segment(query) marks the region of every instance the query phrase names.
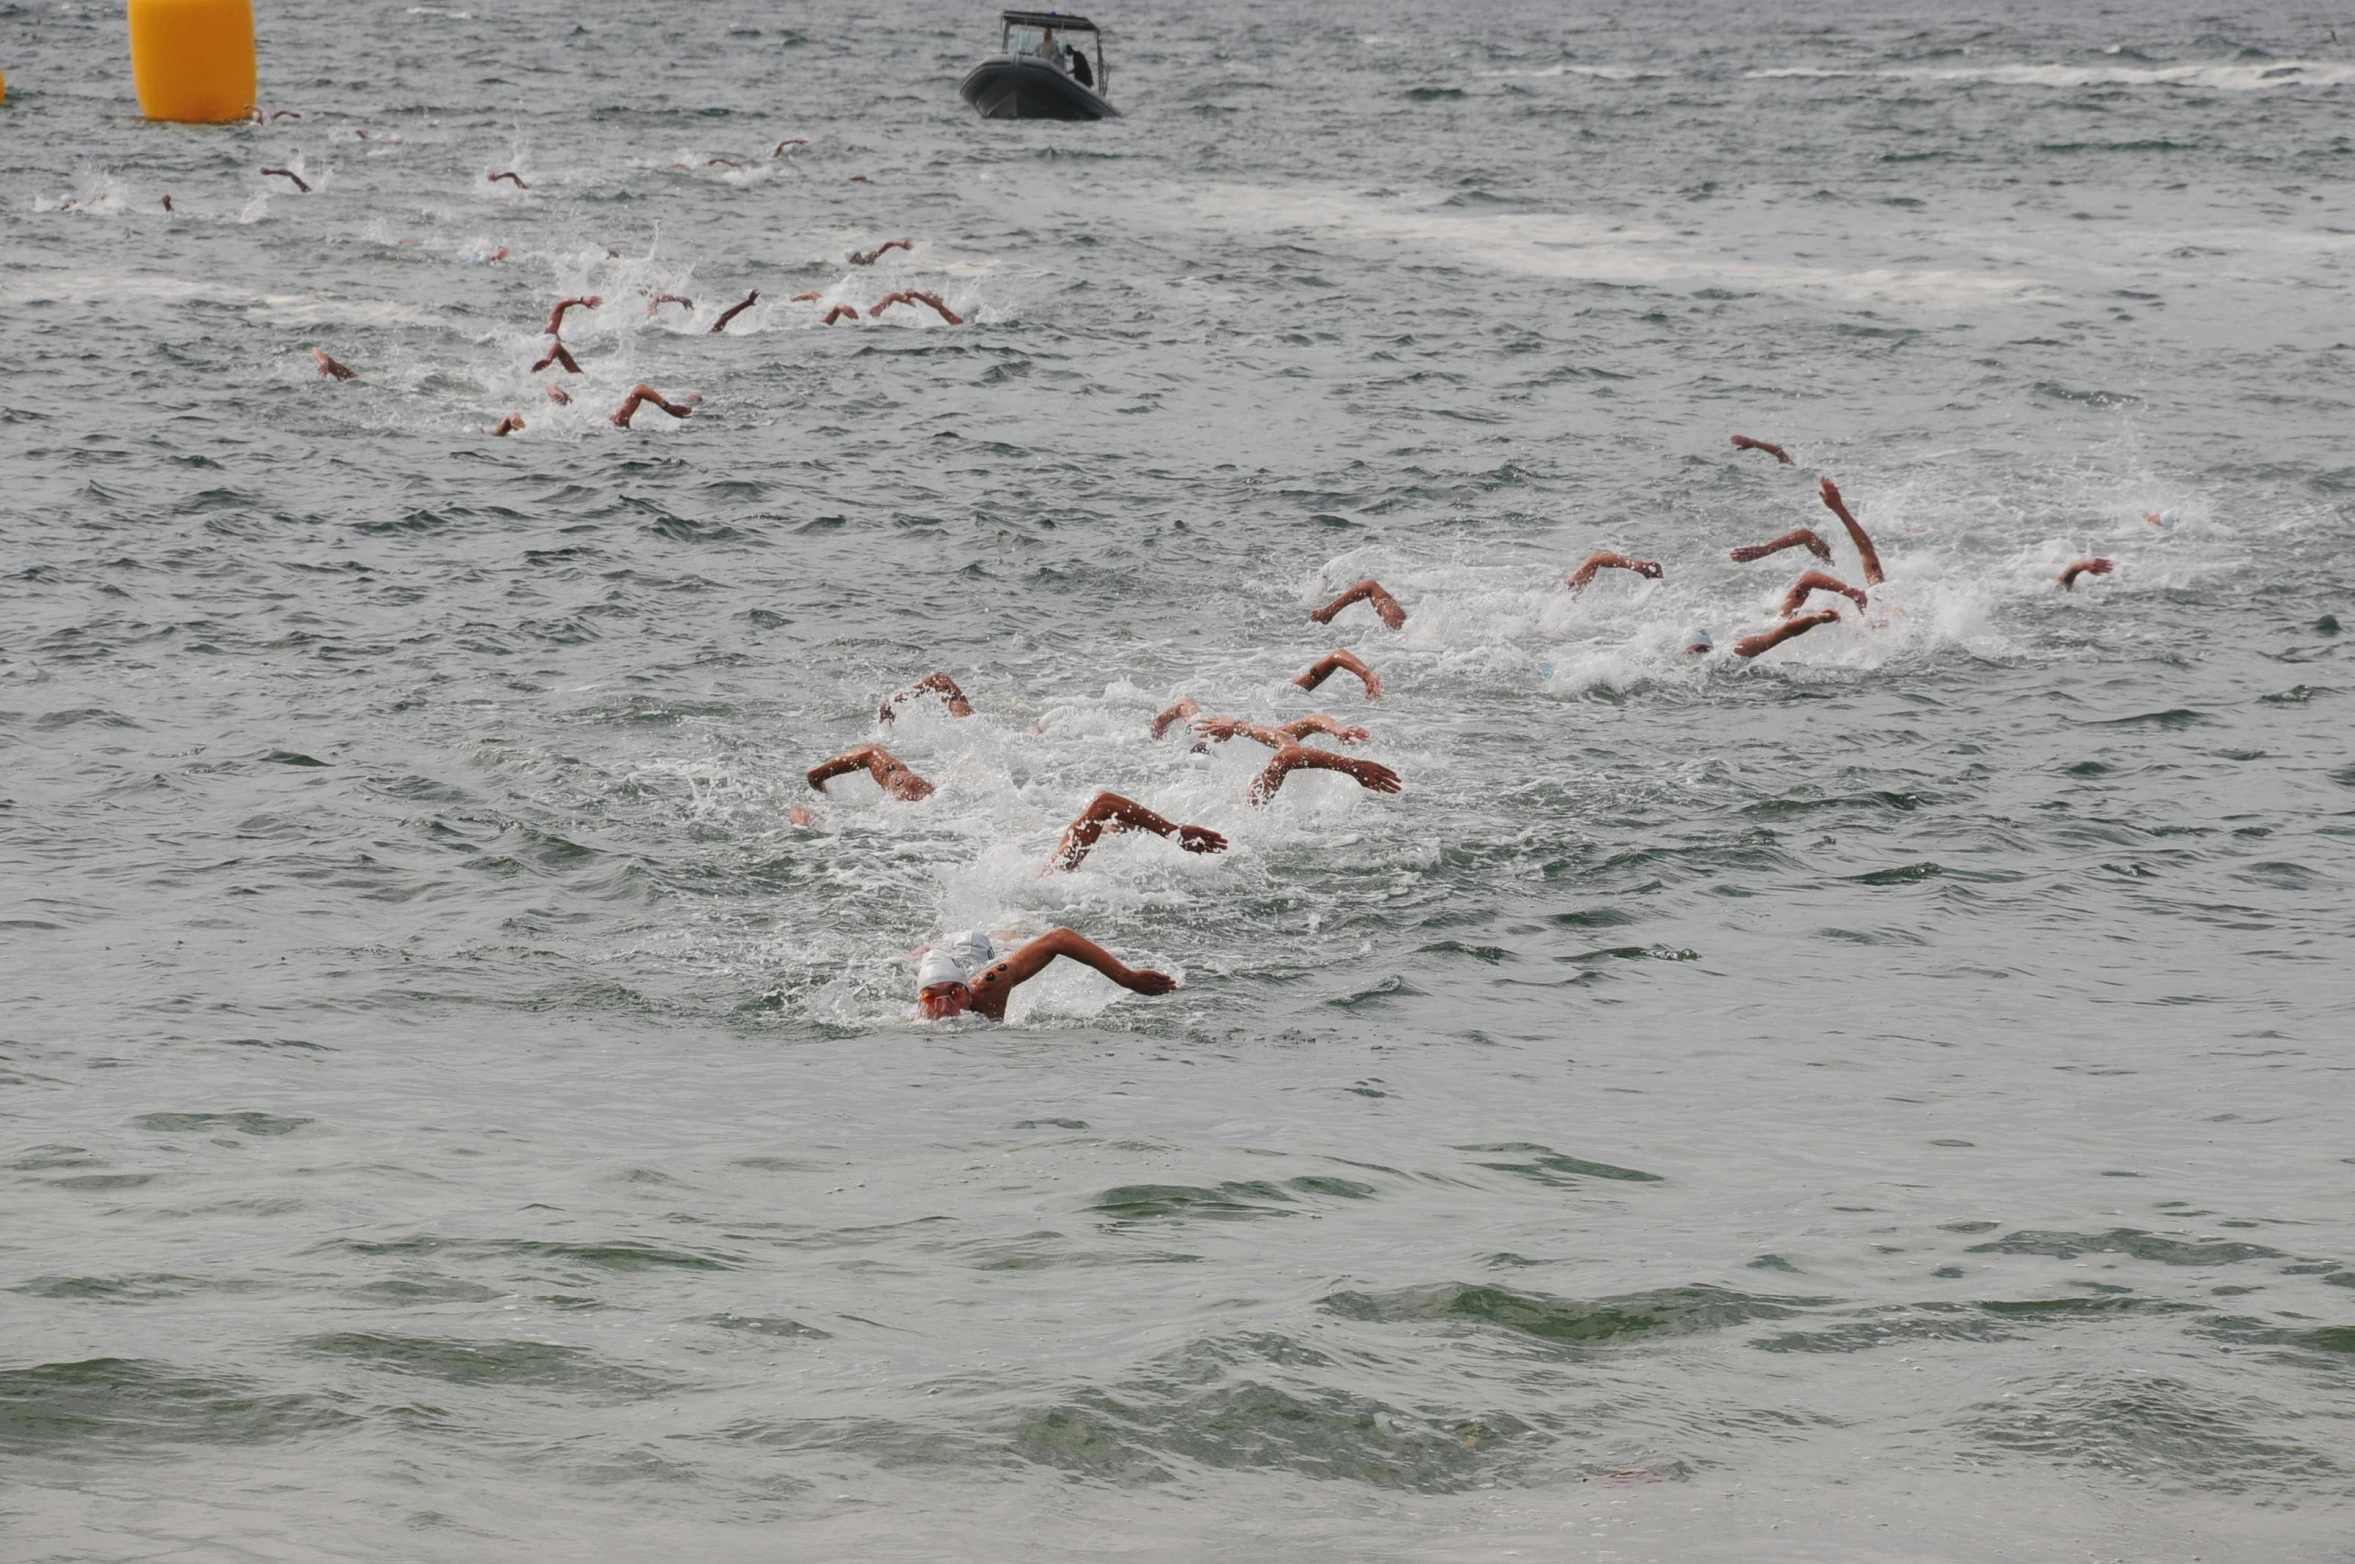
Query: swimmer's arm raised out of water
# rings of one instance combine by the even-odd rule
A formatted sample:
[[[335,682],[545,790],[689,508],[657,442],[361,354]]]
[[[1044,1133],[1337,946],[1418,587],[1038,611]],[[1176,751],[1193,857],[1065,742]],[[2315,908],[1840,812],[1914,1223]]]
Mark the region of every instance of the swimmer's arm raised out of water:
[[[1648,579],[1660,579],[1663,573],[1662,567],[1658,562],[1635,559],[1615,552],[1598,550],[1587,557],[1568,579],[1567,588],[1574,593],[1582,590],[1600,570],[1607,568],[1628,569]]]
[[[1126,829],[1147,831],[1163,837],[1178,836],[1180,846],[1188,852],[1211,853],[1224,851],[1228,844],[1223,836],[1198,825],[1177,823],[1126,797],[1107,791],[1099,793],[1065,830],[1050,861],[1050,869],[1075,870],[1103,834]]]
[[[1330,736],[1345,744],[1356,744],[1369,737],[1369,730],[1362,726],[1342,724],[1325,713],[1314,713],[1276,725],[1277,731],[1296,741],[1303,740],[1312,732]]]
[[[1868,535],[1846,506],[1838,486],[1828,475],[1820,478],[1820,496],[1822,503],[1840,519],[1859,552],[1867,586],[1881,585],[1885,580],[1878,555]]]
[[[944,670],[936,670],[883,700],[878,718],[886,723],[896,720],[895,708],[901,703],[923,694],[937,692],[943,696],[945,706],[952,717],[961,718],[974,716],[974,708],[951,676]]]
[[[1829,545],[1812,529],[1801,527],[1781,535],[1765,543],[1734,548],[1729,556],[1736,562],[1751,562],[1793,547],[1804,547],[1819,559],[1828,563],[1833,555]]]
[[[1157,741],[1174,724],[1199,714],[1200,706],[1192,697],[1184,697],[1158,713],[1152,724],[1150,736]]]
[[[863,744],[810,768],[806,774],[810,787],[821,792],[826,791],[825,783],[834,777],[864,768],[880,787],[895,797],[908,801],[922,800],[934,791],[934,785],[919,776],[889,752],[874,744]]]
[[[1277,728],[1252,722],[1246,719],[1223,716],[1209,716],[1197,720],[1193,725],[1195,733],[1207,741],[1222,742],[1237,738],[1247,738],[1273,749],[1280,749],[1293,740],[1292,736]]]
[[[1793,460],[1783,447],[1777,444],[1737,434],[1730,437],[1732,443],[1737,449],[1757,451],[1771,455],[1784,465],[1791,465]]]
[[[1375,578],[1368,577],[1349,587],[1324,606],[1310,611],[1308,616],[1314,623],[1328,623],[1344,609],[1360,601],[1367,601],[1384,624],[1393,629],[1402,628],[1408,618],[1406,612]]]
[[[969,986],[972,1009],[991,1019],[1003,1021],[1012,990],[1036,975],[1059,956],[1086,964],[1123,988],[1148,996],[1168,993],[1177,986],[1175,978],[1157,971],[1129,967],[1100,946],[1069,928],[1057,928],[1038,936],[975,976]]]
[[[574,307],[593,309],[601,307],[603,301],[600,296],[586,295],[568,297],[557,302],[553,307],[544,329],[544,334],[553,337],[559,336],[565,314]]]
[[[1357,676],[1364,685],[1367,700],[1380,699],[1381,683],[1379,676],[1354,654],[1344,649],[1336,649],[1313,664],[1291,683],[1305,690],[1314,690],[1337,671],[1347,671]]]
[[[2075,560],[2069,563],[2056,579],[2063,590],[2073,590],[2076,579],[2083,574],[2108,575],[2114,568],[2114,562],[2106,558],[2094,557]]]
[[[1277,752],[1251,784],[1247,797],[1254,804],[1264,804],[1279,790],[1290,773],[1299,769],[1318,769],[1335,771],[1350,776],[1369,791],[1391,794],[1401,792],[1402,783],[1396,772],[1374,761],[1354,758],[1296,744],[1288,744]]]
[[[1741,638],[1734,645],[1734,652],[1745,659],[1754,658],[1782,643],[1823,624],[1839,622],[1840,617],[1836,610],[1827,609],[1790,619],[1770,630]]]
[[[310,350],[321,375],[344,381],[356,379],[356,372],[328,355],[324,349],[314,346]]]
[[[1787,618],[1797,613],[1812,591],[1833,592],[1848,597],[1860,608],[1868,607],[1867,594],[1822,571],[1811,569],[1802,574],[1788,591],[1779,608],[1780,615]]]

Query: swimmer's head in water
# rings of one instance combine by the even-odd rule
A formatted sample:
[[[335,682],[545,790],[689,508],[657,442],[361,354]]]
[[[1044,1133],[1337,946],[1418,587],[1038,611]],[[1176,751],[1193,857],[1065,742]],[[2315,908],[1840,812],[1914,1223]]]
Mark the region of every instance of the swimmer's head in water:
[[[971,1005],[971,975],[987,966],[993,953],[988,935],[973,929],[952,935],[926,952],[920,964],[918,974],[920,1008],[927,1019],[944,1019],[965,1012]]]
[[[1706,627],[1694,626],[1687,629],[1683,634],[1680,644],[1682,650],[1688,654],[1701,655],[1710,652],[1713,648],[1713,637]]]

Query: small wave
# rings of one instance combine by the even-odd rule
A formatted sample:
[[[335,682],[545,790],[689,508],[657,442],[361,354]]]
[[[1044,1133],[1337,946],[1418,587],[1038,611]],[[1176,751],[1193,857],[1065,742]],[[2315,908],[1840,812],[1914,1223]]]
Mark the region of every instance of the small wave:
[[[1866,70],[1810,66],[1775,67],[1745,72],[1746,80],[1855,78],[2070,89],[2091,86],[2183,86],[2218,91],[2252,91],[2295,85],[2329,87],[2355,82],[2355,62],[2303,61],[2209,63],[2166,66],[2019,64],[1960,67],[1903,67]]]

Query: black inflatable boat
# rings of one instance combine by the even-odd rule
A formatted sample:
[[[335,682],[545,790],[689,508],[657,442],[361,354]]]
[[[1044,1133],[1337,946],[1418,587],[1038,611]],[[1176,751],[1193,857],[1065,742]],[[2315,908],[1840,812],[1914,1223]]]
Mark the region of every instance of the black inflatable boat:
[[[1119,114],[1103,95],[1107,79],[1100,29],[1085,17],[1051,12],[1009,11],[1002,14],[1002,51],[976,65],[961,82],[962,98],[988,119],[1100,120]],[[1093,46],[1092,64],[1086,51]]]

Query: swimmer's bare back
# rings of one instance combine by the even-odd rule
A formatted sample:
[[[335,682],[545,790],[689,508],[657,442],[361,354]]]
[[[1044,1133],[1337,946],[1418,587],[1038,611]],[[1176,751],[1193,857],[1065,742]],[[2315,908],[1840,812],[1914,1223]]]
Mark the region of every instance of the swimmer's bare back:
[[[1566,584],[1568,590],[1574,593],[1581,591],[1601,569],[1612,568],[1629,570],[1647,579],[1661,579],[1664,570],[1658,562],[1638,559],[1611,551],[1598,550],[1591,554],[1570,575]]]
[[[310,193],[312,189],[310,184],[290,169],[282,167],[262,167],[260,173],[265,176],[273,176],[285,178],[292,182],[300,193]]]
[[[1754,658],[1782,643],[1824,624],[1840,622],[1840,615],[1834,610],[1826,609],[1787,620],[1770,630],[1744,637],[1736,642],[1733,649],[1737,655],[1746,659]]]
[[[1793,547],[1803,547],[1827,564],[1832,559],[1832,550],[1818,533],[1802,526],[1761,544],[1738,547],[1729,552],[1734,562],[1752,562]]]
[[[553,307],[542,332],[549,337],[560,337],[563,320],[566,313],[573,308],[597,309],[603,304],[602,296],[587,295],[569,297],[559,300]]]
[[[1252,804],[1265,804],[1282,786],[1293,770],[1330,770],[1350,776],[1368,791],[1396,795],[1403,787],[1397,772],[1377,762],[1344,756],[1294,743],[1280,748],[1250,785],[1247,796]]]
[[[1178,987],[1175,978],[1157,971],[1129,967],[1100,946],[1069,928],[1057,928],[1038,936],[975,976],[970,983],[971,1009],[992,1020],[1003,1021],[1012,990],[1036,975],[1059,956],[1078,961],[1132,992],[1148,995],[1163,995]]]
[[[885,792],[905,801],[919,801],[935,791],[935,787],[879,745],[862,744],[810,768],[805,774],[809,786],[824,793],[826,781],[863,768]]]
[[[1771,455],[1784,465],[1792,464],[1793,459],[1780,445],[1746,436],[1735,434],[1730,437],[1734,447],[1741,450],[1752,450]]]
[[[939,693],[950,716],[960,719],[974,715],[975,709],[951,676],[944,670],[935,670],[901,690],[885,698],[879,711],[879,721],[890,722],[896,720],[896,707],[903,702],[928,693]]]
[[[1797,579],[1782,601],[1778,612],[1785,618],[1793,616],[1803,607],[1808,596],[1815,591],[1828,591],[1848,597],[1860,608],[1868,607],[1867,594],[1822,571],[1810,568]]]
[[[1828,475],[1820,479],[1819,495],[1823,504],[1841,520],[1860,555],[1867,586],[1883,585],[1885,579],[1877,553],[1870,538],[1845,504],[1839,488]]]
[[[1376,579],[1367,577],[1349,587],[1324,606],[1310,611],[1308,616],[1314,623],[1327,624],[1343,610],[1360,601],[1368,602],[1382,623],[1395,630],[1403,627],[1407,620],[1406,611]]]
[[[1347,671],[1358,677],[1364,685],[1367,700],[1380,699],[1381,685],[1380,677],[1358,657],[1345,649],[1336,649],[1317,661],[1291,682],[1304,690],[1314,690],[1337,671]]]
[[[744,298],[721,313],[710,329],[708,334],[722,334],[733,319],[754,304],[760,296],[757,290],[749,291]]]
[[[1195,853],[1222,853],[1228,845],[1224,836],[1199,825],[1174,822],[1138,802],[1109,791],[1100,791],[1064,831],[1047,867],[1051,870],[1075,870],[1104,834],[1125,830],[1140,830],[1164,837],[1176,836],[1183,850]]]
[[[341,381],[348,381],[357,378],[357,372],[328,355],[323,349],[315,346],[310,350],[321,375]]]
[[[2114,570],[2114,562],[2108,558],[2094,557],[2075,560],[2069,563],[2056,579],[2063,590],[2073,591],[2077,578],[2082,575],[2107,575]]]

